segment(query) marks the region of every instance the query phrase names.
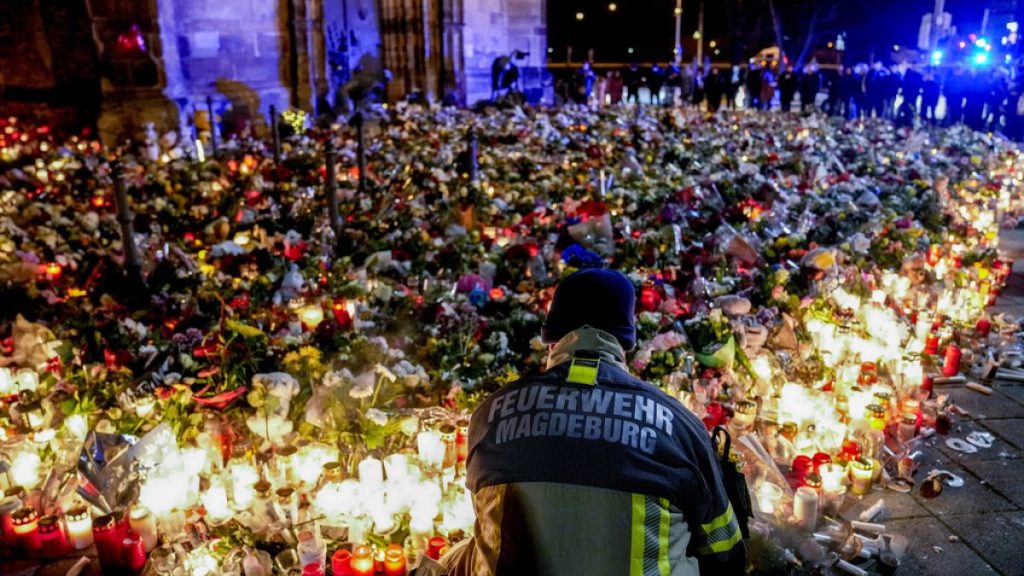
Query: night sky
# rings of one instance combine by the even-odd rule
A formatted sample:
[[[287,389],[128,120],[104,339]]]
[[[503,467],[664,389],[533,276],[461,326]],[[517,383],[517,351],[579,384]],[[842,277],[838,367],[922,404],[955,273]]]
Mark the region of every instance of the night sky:
[[[593,48],[595,61],[668,61],[672,57],[675,0],[618,0],[614,11],[608,10],[609,0],[548,0],[548,27],[549,59],[554,62],[565,62],[567,46],[573,46],[573,61],[578,62],[585,58],[588,48]],[[840,18],[822,25],[823,32],[818,43],[822,45],[841,31],[847,32],[847,58],[867,59],[872,49],[877,53],[890,50],[894,44],[915,46],[921,17],[934,6],[934,0],[851,0],[842,4]],[[946,0],[946,11],[952,14],[954,24],[961,33],[973,32],[979,30],[984,8],[1008,4],[997,0]],[[725,41],[730,27],[725,11],[727,3],[721,0],[705,0],[705,53],[712,52],[707,43],[712,40]],[[695,45],[691,35],[697,28],[699,0],[684,0],[682,37],[690,44],[684,48],[684,59],[692,58]],[[729,51],[725,49],[715,60],[729,60]],[[767,47],[773,43],[769,32],[761,47]],[[576,20],[576,12],[584,12],[583,21]]]

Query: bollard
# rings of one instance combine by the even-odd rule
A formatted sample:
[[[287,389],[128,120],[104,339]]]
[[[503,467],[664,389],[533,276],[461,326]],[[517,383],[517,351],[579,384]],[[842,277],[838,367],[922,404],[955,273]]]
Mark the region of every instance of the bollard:
[[[269,108],[271,123],[271,129],[273,148],[273,159],[275,164],[280,163],[281,157],[281,148],[279,124],[279,120],[277,110],[275,105],[271,104]]]
[[[135,289],[145,290],[145,283],[142,275],[141,264],[134,238],[134,231],[133,227],[134,215],[131,211],[128,202],[127,189],[122,168],[118,162],[112,166],[112,174],[115,186],[115,198],[117,213],[117,219],[120,224],[124,257],[124,266],[126,277]]]
[[[468,170],[469,180],[474,183],[478,178],[478,136],[475,128],[471,128],[468,134],[468,142],[469,164]]]
[[[361,112],[356,112],[351,119],[351,125],[355,127],[357,132],[357,148],[358,170],[358,193],[363,194],[366,190],[366,163],[365,150],[364,127],[364,119]]]
[[[330,136],[325,142],[325,163],[326,167],[325,188],[325,192],[328,196],[328,207],[330,226],[334,235],[334,246],[332,252],[336,252],[341,233],[341,221],[339,211],[339,203],[337,191],[336,174],[336,152],[332,138]]]
[[[211,155],[215,158],[217,154],[217,131],[213,105],[213,101],[211,96],[207,96],[207,105],[209,117],[211,140]]]

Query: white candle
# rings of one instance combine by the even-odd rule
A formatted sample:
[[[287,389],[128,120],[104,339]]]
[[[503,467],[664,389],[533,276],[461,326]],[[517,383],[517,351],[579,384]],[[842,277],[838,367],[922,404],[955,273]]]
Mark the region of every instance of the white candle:
[[[443,463],[445,452],[445,445],[439,432],[434,430],[426,430],[417,434],[417,446],[419,458],[425,467],[431,470],[440,470]]]
[[[142,539],[147,553],[156,548],[158,541],[158,536],[156,520],[154,515],[147,508],[139,506],[132,509],[129,518],[129,525],[132,531]]]
[[[804,530],[813,531],[817,521],[818,494],[813,488],[806,486],[801,486],[795,491],[794,508],[794,514],[800,525]]]
[[[215,477],[211,481],[210,485],[201,497],[201,501],[207,512],[211,520],[215,523],[219,521],[227,519],[231,514],[227,501],[227,492],[223,482],[219,477]]]
[[[761,512],[767,514],[774,514],[777,506],[782,496],[782,489],[775,485],[769,482],[763,482],[758,491],[758,504]]]
[[[358,464],[358,473],[360,484],[368,490],[378,490],[383,486],[384,472],[382,462],[375,458],[366,458]]]
[[[259,481],[259,475],[254,466],[250,464],[241,462],[236,462],[231,464],[231,471],[233,499],[236,510],[246,510],[250,508],[254,497],[254,484]]]
[[[196,141],[196,145],[197,159],[200,163],[205,162],[206,158],[203,144],[201,140],[197,139]]]
[[[79,507],[69,510],[66,516],[66,521],[69,541],[75,550],[81,550],[87,548],[93,544],[92,519],[87,508],[83,507]]]

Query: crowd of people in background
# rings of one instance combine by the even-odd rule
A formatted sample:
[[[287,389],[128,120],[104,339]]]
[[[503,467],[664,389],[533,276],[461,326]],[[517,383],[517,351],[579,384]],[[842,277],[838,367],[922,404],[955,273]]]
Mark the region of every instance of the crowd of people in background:
[[[945,126],[962,123],[976,130],[1000,132],[1016,140],[1024,139],[1024,86],[1021,81],[1013,81],[1008,70],[1000,68],[981,68],[959,64],[941,68],[919,67],[902,64],[886,66],[881,63],[820,67],[813,63],[800,67],[792,65],[774,66],[768,62],[754,62],[744,66],[732,65],[688,66],[655,64],[643,67],[636,63],[623,68],[597,70],[586,61],[562,85],[562,98],[582,104],[603,105],[640,104],[696,106],[713,113],[724,107],[731,109],[739,107],[759,110],[800,111],[820,110],[825,113],[850,119],[874,117],[888,119],[900,125],[910,125],[917,119],[926,123]]]

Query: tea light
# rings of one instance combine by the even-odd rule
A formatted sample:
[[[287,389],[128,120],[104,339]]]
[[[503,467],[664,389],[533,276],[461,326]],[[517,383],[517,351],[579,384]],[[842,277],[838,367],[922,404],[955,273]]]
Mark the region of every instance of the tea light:
[[[232,481],[232,499],[236,510],[246,510],[250,508],[255,495],[254,486],[259,480],[259,475],[256,469],[253,465],[242,462],[235,462],[231,464],[230,470]]]
[[[373,576],[374,572],[374,561],[369,547],[365,545],[358,545],[353,549],[350,564],[352,576]]]
[[[732,423],[737,430],[749,430],[753,425],[756,417],[757,409],[757,403],[749,400],[744,400],[737,403],[735,407]]]
[[[396,543],[393,543],[388,545],[384,553],[384,572],[385,576],[406,576],[407,572],[406,567],[406,560],[405,553],[401,545]]]
[[[157,523],[154,515],[147,508],[139,506],[132,509],[129,518],[129,524],[131,531],[139,535],[143,542],[145,550],[147,553],[156,548],[158,541]]]
[[[41,537],[39,527],[39,518],[37,513],[33,507],[29,506],[23,506],[14,512],[11,516],[11,525],[17,546],[26,551],[33,552],[38,551],[41,547]]]
[[[760,511],[765,514],[774,514],[783,495],[782,489],[776,485],[769,482],[763,482],[759,488],[758,493],[758,503]]]
[[[324,313],[322,307],[318,301],[304,306],[299,309],[299,317],[305,327],[309,330],[315,330],[324,318]]]
[[[799,524],[804,530],[813,531],[816,525],[819,496],[816,490],[808,486],[801,486],[795,490],[794,507],[794,514]]]
[[[75,550],[81,550],[87,548],[93,544],[92,522],[92,518],[86,507],[82,506],[69,510],[66,515],[67,530],[69,539],[71,544]]]
[[[869,459],[860,458],[849,462],[849,468],[851,479],[851,490],[854,494],[861,495],[867,495],[870,491],[872,478],[874,471],[874,465]]]
[[[219,523],[231,517],[231,511],[228,505],[226,488],[220,477],[214,477],[206,491],[201,495],[201,501],[205,509],[210,520],[215,523]]]

